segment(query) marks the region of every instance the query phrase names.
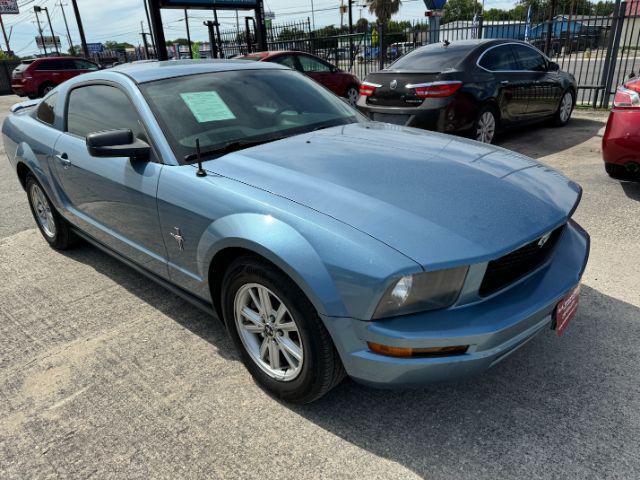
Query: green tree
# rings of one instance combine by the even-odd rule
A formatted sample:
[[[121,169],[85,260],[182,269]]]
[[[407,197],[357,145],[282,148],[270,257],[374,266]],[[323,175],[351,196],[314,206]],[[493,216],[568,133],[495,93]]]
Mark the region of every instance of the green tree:
[[[172,45],[176,44],[183,45],[189,45],[189,43],[188,39],[184,38],[177,38],[174,40],[168,40],[166,41],[167,45]]]
[[[131,44],[127,42],[107,41],[103,43],[105,49],[109,50],[118,51],[122,51],[128,48],[133,48],[135,47]],[[82,46],[74,46],[76,52],[82,52]]]
[[[355,27],[355,31],[361,33],[366,33],[368,30],[369,24],[368,20],[364,18],[361,18],[356,22]]]
[[[595,4],[593,4],[593,14],[599,16],[608,16],[613,14],[614,8],[614,3],[607,1],[599,1]]]
[[[482,10],[482,5],[474,0],[449,0],[445,6],[445,11],[442,22],[447,23],[455,21],[469,21],[473,19],[475,14],[479,14]]]
[[[496,8],[492,8],[484,11],[483,16],[484,20],[493,21],[503,21],[511,19],[509,11]]]

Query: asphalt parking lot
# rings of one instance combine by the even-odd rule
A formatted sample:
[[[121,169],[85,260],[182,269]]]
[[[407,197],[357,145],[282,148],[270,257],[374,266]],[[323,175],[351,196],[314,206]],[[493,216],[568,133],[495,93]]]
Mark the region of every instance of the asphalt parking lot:
[[[482,376],[462,382],[436,385],[417,391],[378,391],[347,381],[317,403],[294,407],[274,400],[254,384],[221,325],[197,309],[87,244],[61,254],[50,249],[36,230],[25,195],[1,151],[0,176],[0,479],[87,478],[415,478],[441,479],[552,478],[573,479],[640,478],[640,261],[640,185],[612,180],[604,172],[599,151],[605,116],[579,111],[567,128],[527,128],[502,137],[500,145],[532,156],[564,172],[583,186],[585,195],[575,217],[592,236],[591,259],[585,274],[579,315],[560,340],[552,331],[538,336],[504,362]],[[17,97],[0,97],[1,118]]]

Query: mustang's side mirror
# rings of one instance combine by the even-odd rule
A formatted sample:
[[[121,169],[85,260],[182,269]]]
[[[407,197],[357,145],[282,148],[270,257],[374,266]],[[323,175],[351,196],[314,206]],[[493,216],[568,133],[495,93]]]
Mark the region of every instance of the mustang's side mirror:
[[[141,140],[134,138],[132,131],[127,128],[122,130],[114,130],[92,133],[86,136],[86,142],[87,148],[91,156],[98,157],[129,157],[136,160],[148,160],[150,156],[151,148],[147,143]]]
[[[549,62],[548,67],[548,71],[559,71],[560,68],[558,64],[554,62]]]

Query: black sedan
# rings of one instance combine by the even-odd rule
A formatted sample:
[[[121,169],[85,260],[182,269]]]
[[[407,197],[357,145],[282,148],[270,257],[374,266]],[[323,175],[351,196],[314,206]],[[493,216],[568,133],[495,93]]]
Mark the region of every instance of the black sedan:
[[[361,86],[357,107],[373,120],[445,132],[469,135],[478,141],[490,143],[494,140],[496,131],[513,125],[549,119],[559,126],[565,125],[569,120],[575,104],[577,87],[573,76],[560,70],[558,64],[551,61],[540,51],[527,43],[514,40],[498,40],[492,39],[436,43],[416,49],[395,62],[387,69],[368,75]]]

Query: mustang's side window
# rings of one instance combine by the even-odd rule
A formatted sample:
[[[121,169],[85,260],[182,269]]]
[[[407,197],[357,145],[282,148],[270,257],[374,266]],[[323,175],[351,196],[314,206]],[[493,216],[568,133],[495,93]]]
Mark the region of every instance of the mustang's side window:
[[[95,132],[111,130],[130,129],[136,138],[148,141],[141,122],[133,105],[127,96],[118,88],[106,85],[90,85],[72,90],[69,97],[67,112],[67,132],[82,137]]]
[[[53,125],[55,120],[55,113],[54,111],[58,96],[58,93],[53,93],[42,101],[38,107],[37,112],[37,118],[41,121],[50,125]]]

